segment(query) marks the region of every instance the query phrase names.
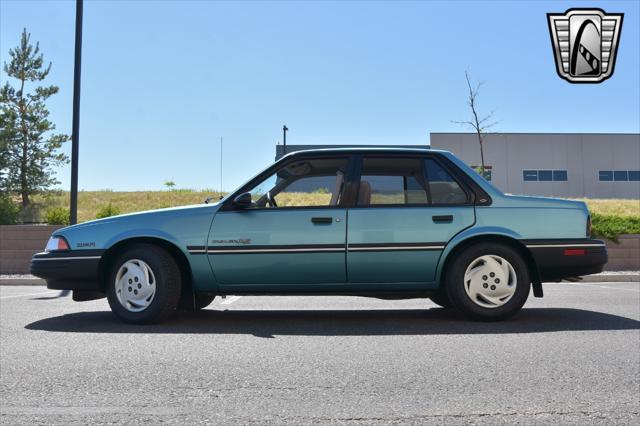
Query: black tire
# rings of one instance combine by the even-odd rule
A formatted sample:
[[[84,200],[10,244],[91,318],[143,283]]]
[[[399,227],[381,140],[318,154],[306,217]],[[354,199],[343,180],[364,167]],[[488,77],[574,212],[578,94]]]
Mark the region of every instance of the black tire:
[[[445,292],[438,292],[428,297],[430,298],[432,302],[441,307],[446,309],[450,309],[453,307],[451,302],[448,298]]]
[[[208,294],[204,293],[196,293],[194,296],[195,307],[195,311],[203,309],[210,305],[213,301],[215,299],[215,295]]]
[[[522,308],[528,297],[531,285],[527,264],[520,254],[514,249],[507,245],[498,243],[479,243],[471,246],[458,253],[448,267],[446,275],[446,293],[454,308],[470,319],[489,321],[496,321],[508,318],[516,314]],[[516,280],[514,293],[508,301],[501,306],[493,307],[485,307],[472,300],[465,288],[464,276],[467,269],[476,259],[486,255],[499,256],[510,263],[515,273]]]
[[[157,246],[150,244],[139,243],[126,248],[116,259],[112,264],[107,285],[107,298],[111,309],[118,318],[127,323],[140,324],[158,323],[169,318],[175,311],[179,301],[181,290],[181,273],[175,260],[167,251]],[[121,266],[128,261],[136,258],[146,263],[153,273],[155,280],[155,293],[151,302],[145,309],[138,312],[131,312],[121,304],[116,293],[116,276]]]

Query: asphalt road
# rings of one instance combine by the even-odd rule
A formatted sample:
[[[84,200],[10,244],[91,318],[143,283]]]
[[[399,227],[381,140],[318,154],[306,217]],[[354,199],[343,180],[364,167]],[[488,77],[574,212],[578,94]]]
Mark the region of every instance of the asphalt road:
[[[73,424],[100,423],[296,423],[425,423],[448,424],[488,423],[637,424],[640,418],[640,285],[636,283],[591,283],[587,284],[546,284],[544,299],[530,298],[518,317],[503,323],[477,323],[465,321],[425,300],[389,301],[350,297],[246,297],[217,300],[204,312],[186,315],[160,326],[128,326],[115,321],[105,300],[77,303],[41,287],[0,287],[0,424],[42,423]]]

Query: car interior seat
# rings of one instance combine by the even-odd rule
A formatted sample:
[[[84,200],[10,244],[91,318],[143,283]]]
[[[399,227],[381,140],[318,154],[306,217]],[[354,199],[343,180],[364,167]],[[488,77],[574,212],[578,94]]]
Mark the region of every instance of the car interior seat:
[[[371,184],[367,181],[361,181],[359,187],[357,204],[360,205],[366,206],[370,205],[371,197]]]

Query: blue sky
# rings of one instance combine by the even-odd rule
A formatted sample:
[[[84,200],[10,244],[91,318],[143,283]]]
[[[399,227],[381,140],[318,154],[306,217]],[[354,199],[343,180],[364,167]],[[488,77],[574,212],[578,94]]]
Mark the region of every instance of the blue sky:
[[[289,127],[288,144],[427,144],[429,132],[463,131],[451,121],[467,118],[464,72],[468,67],[475,78],[484,81],[479,107],[486,112],[494,109],[500,122],[495,129],[502,132],[640,132],[640,63],[639,2],[263,2],[85,1],[79,186],[83,189],[145,190],[162,189],[164,180],[173,179],[180,188],[219,188],[219,137],[225,136],[224,188],[230,190],[272,162],[283,122]],[[614,77],[600,85],[572,85],[556,75],[546,20],[546,12],[562,12],[575,6],[594,6],[625,14]],[[60,85],[60,93],[49,102],[51,117],[61,131],[70,133],[73,65],[74,1],[0,1],[0,60],[6,62],[8,49],[17,45],[22,28],[26,26],[54,66],[47,83]],[[60,186],[68,188],[70,167],[59,169]]]

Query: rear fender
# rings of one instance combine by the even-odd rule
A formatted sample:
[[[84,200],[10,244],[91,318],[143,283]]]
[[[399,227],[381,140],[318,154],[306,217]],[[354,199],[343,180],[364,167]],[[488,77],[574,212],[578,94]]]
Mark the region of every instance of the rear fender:
[[[440,259],[436,273],[436,279],[440,286],[444,286],[447,265],[457,251],[474,242],[499,241],[509,245],[518,250],[528,264],[530,277],[532,282],[534,296],[538,297],[542,297],[542,286],[540,282],[537,266],[529,250],[519,241],[523,237],[509,228],[484,226],[482,227],[475,227],[467,229],[457,235],[449,241],[444,250]]]

